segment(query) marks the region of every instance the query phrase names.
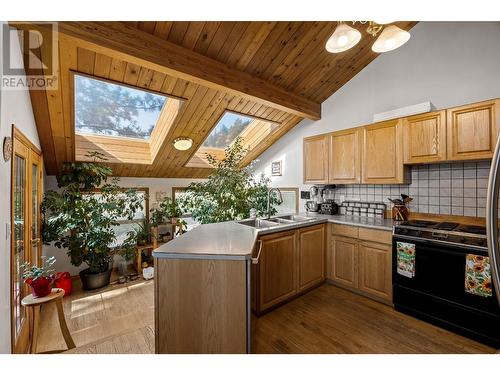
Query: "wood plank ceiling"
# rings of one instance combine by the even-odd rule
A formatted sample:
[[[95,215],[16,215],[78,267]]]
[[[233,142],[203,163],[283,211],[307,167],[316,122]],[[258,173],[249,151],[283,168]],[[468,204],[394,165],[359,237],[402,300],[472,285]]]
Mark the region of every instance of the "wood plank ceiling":
[[[211,88],[146,67],[77,43],[71,38],[59,37],[59,89],[45,92],[31,92],[32,102],[44,154],[48,174],[56,174],[63,162],[75,160],[75,138],[73,114],[73,87],[71,72],[78,72],[187,99],[185,104],[171,127],[152,164],[117,163],[112,165],[115,176],[168,177],[182,177],[191,178],[206,177],[211,171],[206,168],[194,168],[185,166],[216,124],[225,110],[240,112],[279,123],[279,129],[248,154],[245,163],[254,159],[303,119],[298,115],[242,97],[233,91]],[[357,46],[341,54],[329,54],[323,46],[336,27],[336,22],[149,22],[127,22],[127,27],[132,27],[224,64],[229,68],[245,73],[314,102],[321,103],[346,83],[378,55],[370,50],[373,38],[364,32],[365,25],[356,25],[364,35]],[[188,136],[195,141],[190,151],[179,151],[173,148],[172,141],[178,136]],[[397,25],[406,30],[410,29],[416,22],[398,22]]]

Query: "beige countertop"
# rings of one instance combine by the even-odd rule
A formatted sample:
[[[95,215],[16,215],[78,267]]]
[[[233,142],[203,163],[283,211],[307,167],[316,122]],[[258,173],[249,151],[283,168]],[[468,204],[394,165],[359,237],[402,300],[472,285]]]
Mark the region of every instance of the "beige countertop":
[[[158,258],[175,258],[228,259],[243,260],[251,258],[256,241],[259,235],[273,233],[323,223],[333,223],[358,226],[382,230],[392,230],[393,223],[391,219],[370,218],[344,215],[324,215],[313,213],[302,213],[298,215],[310,217],[314,220],[285,224],[273,227],[263,228],[255,228],[235,222],[226,222],[201,225],[165,244],[154,250],[153,255]]]

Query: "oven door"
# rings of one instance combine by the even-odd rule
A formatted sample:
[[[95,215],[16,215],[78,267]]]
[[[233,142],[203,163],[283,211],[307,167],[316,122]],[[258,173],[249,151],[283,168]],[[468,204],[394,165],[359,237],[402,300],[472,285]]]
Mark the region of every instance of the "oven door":
[[[472,254],[488,256],[487,249],[483,250],[452,245],[438,244],[431,242],[410,240],[394,236],[393,243],[393,285],[402,287],[446,300],[471,308],[500,315],[500,310],[496,302],[495,290],[490,298],[465,292],[465,263],[467,254]],[[397,241],[415,244],[415,268],[414,277],[410,278],[397,273]]]

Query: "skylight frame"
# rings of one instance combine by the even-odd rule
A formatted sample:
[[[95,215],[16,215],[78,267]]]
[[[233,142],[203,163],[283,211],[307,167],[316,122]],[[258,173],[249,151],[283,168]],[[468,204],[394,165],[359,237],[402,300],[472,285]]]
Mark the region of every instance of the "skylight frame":
[[[184,102],[185,98],[180,98],[144,87],[135,86],[133,85],[89,74],[76,71],[70,71],[71,94],[71,120],[74,132],[80,135],[96,137],[103,137],[112,138],[125,141],[135,141],[151,143],[152,139],[151,137],[158,124],[161,114],[167,102],[172,99]],[[100,81],[108,84],[118,86],[137,91],[148,93],[165,98],[165,100],[156,119],[154,126],[148,138],[132,137],[117,135],[100,134],[79,132],[76,126],[76,77],[81,77],[96,81]]]
[[[223,157],[225,148],[233,144],[236,138],[237,138],[251,127],[255,121],[259,121],[267,123],[274,127],[270,133],[268,133],[264,139],[260,139],[258,143],[255,144],[251,143],[248,152],[252,152],[255,148],[259,147],[265,141],[266,137],[271,135],[278,131],[281,124],[280,122],[249,114],[228,109],[225,109],[223,113],[219,116],[212,129],[203,140],[198,148],[191,158],[186,162],[185,167],[211,168],[206,159],[206,153],[213,154],[216,158]],[[226,114],[229,113],[236,115],[251,118],[252,120],[235,138],[226,146],[222,148],[216,148],[203,145]],[[245,140],[242,144],[246,149]]]

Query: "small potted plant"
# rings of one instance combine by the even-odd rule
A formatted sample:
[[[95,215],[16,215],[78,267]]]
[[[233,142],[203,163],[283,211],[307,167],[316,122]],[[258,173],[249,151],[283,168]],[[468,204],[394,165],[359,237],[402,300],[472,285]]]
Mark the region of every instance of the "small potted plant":
[[[33,298],[40,298],[46,296],[51,293],[53,283],[55,279],[55,271],[52,267],[56,260],[55,257],[48,257],[42,256],[42,263],[41,267],[25,262],[21,266],[23,281],[31,287]]]
[[[179,218],[182,214],[182,212],[179,206],[176,201],[169,197],[165,197],[158,205],[158,207],[151,209],[151,219],[153,226],[157,227],[156,226],[170,222],[170,223],[175,224],[178,222]]]

